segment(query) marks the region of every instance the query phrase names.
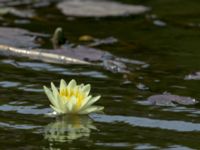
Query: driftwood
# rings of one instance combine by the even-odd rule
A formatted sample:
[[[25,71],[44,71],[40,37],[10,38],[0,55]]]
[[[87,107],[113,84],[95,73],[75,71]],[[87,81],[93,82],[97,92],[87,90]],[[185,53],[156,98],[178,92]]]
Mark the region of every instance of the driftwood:
[[[89,65],[90,63],[86,61],[85,61],[70,57],[59,54],[56,54],[48,52],[48,50],[25,49],[18,48],[6,45],[1,45],[0,43],[0,55],[7,56],[23,57],[27,57],[32,59],[39,60],[47,62],[62,64],[80,64]]]
[[[0,56],[15,57],[24,57],[36,60],[53,63],[62,64],[76,64],[89,65],[100,66],[112,72],[117,73],[128,73],[133,70],[133,67],[128,67],[128,65],[139,65],[141,66],[148,65],[144,62],[118,57],[106,51],[91,47],[82,45],[72,46],[70,44],[66,44],[66,40],[62,28],[57,28],[52,39],[53,44],[55,49],[37,49],[41,45],[37,44],[36,38],[45,37],[49,37],[49,35],[42,34],[38,33],[34,33],[23,29],[3,27],[0,27]],[[118,40],[110,37],[106,39],[94,41],[93,46],[100,44],[109,44]]]
[[[130,64],[144,66],[149,65],[144,62],[139,61],[135,60],[131,60],[124,58],[117,57],[113,55],[108,52],[106,52],[96,49],[83,46],[78,46],[74,48],[58,49],[51,50],[39,49],[31,49],[19,48],[7,45],[0,44],[0,56],[13,57],[24,57],[32,59],[51,63],[64,64],[72,64],[87,65],[100,66],[114,73],[130,73],[130,71],[127,65],[128,64]]]

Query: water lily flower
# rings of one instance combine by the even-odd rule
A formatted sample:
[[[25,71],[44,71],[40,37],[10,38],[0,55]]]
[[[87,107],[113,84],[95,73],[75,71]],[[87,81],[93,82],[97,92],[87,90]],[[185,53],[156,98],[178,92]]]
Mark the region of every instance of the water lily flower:
[[[60,89],[58,90],[55,86],[53,82],[51,84],[51,89],[47,88],[48,87],[44,86],[44,90],[46,94],[52,105],[50,105],[52,109],[57,113],[55,114],[88,114],[94,112],[102,111],[104,107],[100,106],[95,106],[91,105],[93,104],[98,100],[100,99],[100,96],[92,97],[94,96],[89,95],[90,90],[91,88],[90,84],[85,85],[83,84],[77,85],[76,81],[73,78],[68,84],[62,79],[61,78],[60,85]]]

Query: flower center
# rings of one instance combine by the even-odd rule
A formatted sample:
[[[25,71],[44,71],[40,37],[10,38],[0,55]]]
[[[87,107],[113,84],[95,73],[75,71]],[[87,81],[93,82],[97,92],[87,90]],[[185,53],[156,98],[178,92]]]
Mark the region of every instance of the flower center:
[[[76,105],[76,109],[79,109],[85,97],[85,94],[82,92],[77,88],[75,89],[64,89],[60,91],[60,96],[62,96],[66,98],[66,100],[71,100],[72,97],[75,97],[76,99],[76,103],[77,101]]]

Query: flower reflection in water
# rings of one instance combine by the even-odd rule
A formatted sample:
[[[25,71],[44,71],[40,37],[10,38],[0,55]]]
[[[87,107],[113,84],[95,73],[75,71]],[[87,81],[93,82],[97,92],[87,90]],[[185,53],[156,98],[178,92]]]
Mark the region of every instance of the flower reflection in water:
[[[93,123],[92,119],[87,116],[70,116],[64,115],[62,116],[58,116],[56,119],[56,121],[49,124],[45,127],[45,133],[44,137],[51,142],[61,142],[72,141],[79,138],[84,137],[89,137],[90,135],[91,130],[97,130],[97,129],[93,124]]]

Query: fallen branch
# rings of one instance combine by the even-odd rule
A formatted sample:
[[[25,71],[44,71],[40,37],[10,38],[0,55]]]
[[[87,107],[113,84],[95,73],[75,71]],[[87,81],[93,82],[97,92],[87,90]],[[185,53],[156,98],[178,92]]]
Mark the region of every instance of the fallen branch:
[[[6,45],[1,45],[0,43],[0,55],[7,56],[23,57],[27,57],[31,59],[39,60],[47,62],[62,64],[84,64],[88,65],[90,64],[89,62],[74,58],[59,54],[55,54],[51,52],[48,52],[48,50],[37,50],[33,49],[29,50],[30,49],[24,49],[13,47]]]

